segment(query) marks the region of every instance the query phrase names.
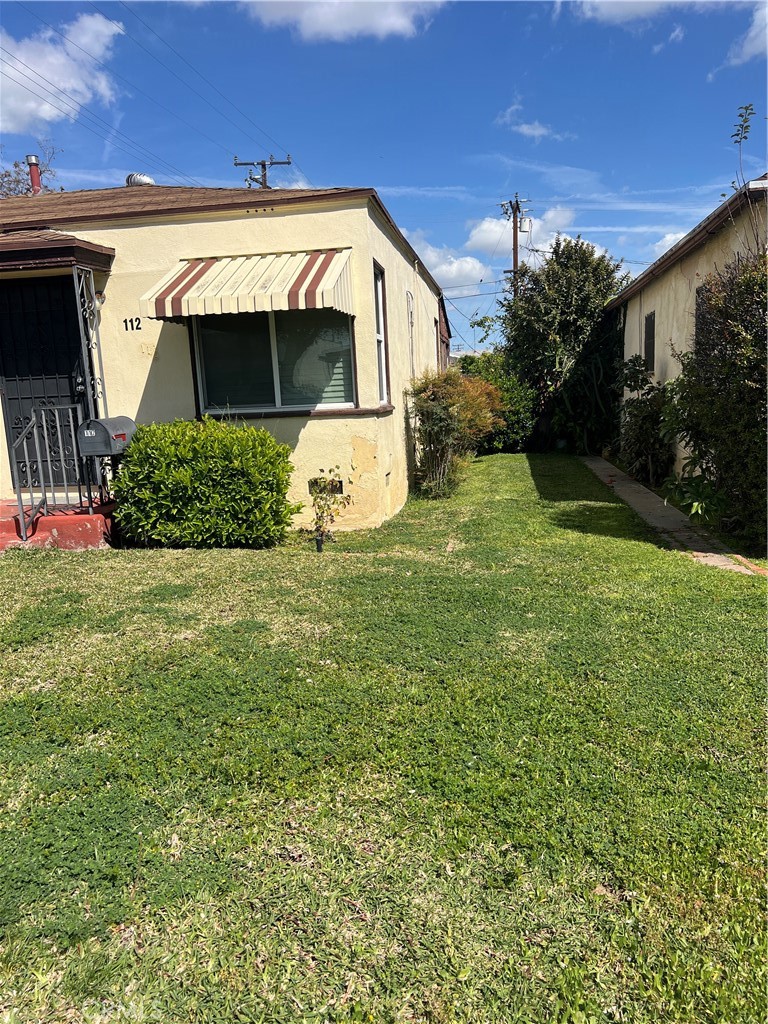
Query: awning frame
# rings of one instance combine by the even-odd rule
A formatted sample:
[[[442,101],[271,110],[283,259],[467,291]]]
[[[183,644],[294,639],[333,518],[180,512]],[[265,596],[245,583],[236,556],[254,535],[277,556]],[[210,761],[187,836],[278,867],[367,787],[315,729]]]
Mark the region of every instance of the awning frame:
[[[141,314],[147,318],[173,320],[190,316],[289,310],[330,308],[353,316],[350,247],[280,253],[186,259],[177,264],[149,291],[139,299]]]

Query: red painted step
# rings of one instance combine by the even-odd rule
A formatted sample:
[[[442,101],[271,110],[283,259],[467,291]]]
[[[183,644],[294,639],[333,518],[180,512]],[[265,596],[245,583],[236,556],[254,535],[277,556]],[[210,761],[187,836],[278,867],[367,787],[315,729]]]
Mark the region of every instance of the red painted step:
[[[96,504],[91,514],[86,506],[71,508],[52,509],[48,516],[38,515],[28,530],[27,542],[21,540],[18,506],[15,501],[2,501],[0,505],[0,551],[15,547],[59,548],[69,550],[83,550],[107,547],[111,539],[113,531],[112,513],[116,503]]]

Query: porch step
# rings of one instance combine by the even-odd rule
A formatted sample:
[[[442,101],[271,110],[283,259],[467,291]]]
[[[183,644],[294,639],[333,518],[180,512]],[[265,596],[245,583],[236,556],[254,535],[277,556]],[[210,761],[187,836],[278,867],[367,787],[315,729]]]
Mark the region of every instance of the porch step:
[[[38,515],[29,529],[27,542],[22,542],[17,502],[3,500],[0,504],[0,552],[15,547],[58,548],[68,550],[81,550],[102,548],[108,546],[113,532],[112,513],[115,507],[114,503],[94,506],[94,512],[90,514],[86,506],[81,507],[54,509],[48,516]]]

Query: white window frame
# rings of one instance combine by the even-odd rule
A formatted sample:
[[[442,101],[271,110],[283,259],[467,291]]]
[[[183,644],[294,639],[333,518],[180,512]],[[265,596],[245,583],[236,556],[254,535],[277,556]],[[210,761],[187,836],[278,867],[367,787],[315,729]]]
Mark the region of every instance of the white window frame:
[[[387,349],[387,341],[384,278],[384,269],[374,263],[374,297],[376,342],[379,392],[379,405],[388,405],[390,400],[389,391]]]
[[[270,412],[278,414],[309,412],[318,409],[330,411],[356,409],[357,405],[357,386],[354,351],[353,317],[347,313],[349,323],[350,353],[352,372],[352,401],[344,403],[319,403],[315,405],[282,405],[279,372],[275,318],[274,311],[266,311],[268,318],[269,337],[275,399],[275,405],[246,405],[228,406],[226,410],[219,406],[208,404],[200,331],[199,316],[191,317],[195,353],[196,375],[201,412],[205,414],[213,414],[231,411],[237,413],[261,413]]]

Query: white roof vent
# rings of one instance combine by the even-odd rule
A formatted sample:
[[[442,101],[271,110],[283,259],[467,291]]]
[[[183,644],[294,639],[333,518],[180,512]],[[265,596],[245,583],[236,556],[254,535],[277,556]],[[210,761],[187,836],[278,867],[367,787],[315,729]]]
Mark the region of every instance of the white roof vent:
[[[125,182],[126,186],[154,185],[155,183],[154,179],[146,173],[140,172],[135,172],[128,175]]]

